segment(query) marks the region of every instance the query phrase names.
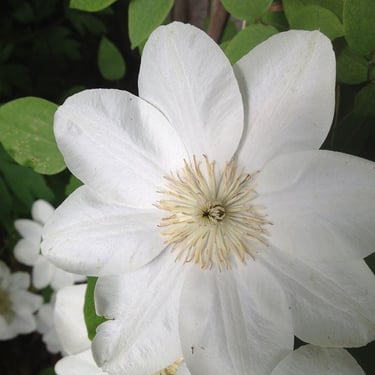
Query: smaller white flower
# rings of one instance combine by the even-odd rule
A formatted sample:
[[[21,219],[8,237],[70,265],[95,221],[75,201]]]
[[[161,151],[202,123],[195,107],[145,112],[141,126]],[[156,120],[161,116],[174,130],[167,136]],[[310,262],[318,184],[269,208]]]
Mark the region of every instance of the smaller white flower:
[[[33,313],[39,308],[42,303],[42,297],[26,291],[30,285],[30,279],[28,274],[24,272],[18,272],[12,273],[4,262],[0,261],[0,340],[6,340],[14,338],[19,334],[26,334],[35,330],[36,326],[35,318]]]
[[[346,350],[337,348],[324,348],[312,345],[304,345],[291,353],[282,360],[275,368],[270,375],[298,375],[302,374],[313,375],[365,375],[365,373],[355,360]]]
[[[84,277],[72,274],[58,268],[40,254],[40,246],[43,226],[54,211],[54,208],[47,202],[43,200],[38,200],[33,203],[31,212],[32,220],[28,219],[19,219],[15,221],[15,228],[22,237],[15,246],[14,255],[18,261],[26,265],[33,267],[32,274],[32,283],[37,289],[41,289],[49,285],[55,290],[72,284],[77,281],[84,281]]]
[[[51,298],[51,302],[43,304],[36,315],[36,322],[37,326],[36,328],[38,332],[42,335],[42,339],[50,353],[56,353],[61,352],[62,348],[60,340],[57,334],[54,321],[54,317],[55,301],[56,294],[54,293]]]

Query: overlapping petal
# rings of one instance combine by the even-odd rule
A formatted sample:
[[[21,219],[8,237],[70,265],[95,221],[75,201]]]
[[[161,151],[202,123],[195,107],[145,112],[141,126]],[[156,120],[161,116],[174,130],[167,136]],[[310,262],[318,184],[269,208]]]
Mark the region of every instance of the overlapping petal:
[[[41,245],[43,254],[59,267],[68,271],[85,275],[98,275],[113,274],[138,268],[158,255],[164,246],[157,229],[159,221],[156,209],[145,210],[126,207],[122,205],[103,201],[85,185],[76,190],[55,212],[44,228],[43,235],[44,240]]]
[[[250,261],[246,266],[240,265],[231,271],[219,271],[202,272],[195,267],[187,276],[181,297],[180,320],[180,330],[181,340],[184,357],[190,371],[194,374],[217,375],[234,374],[238,375],[249,374],[269,374],[274,366],[293,348],[293,332],[291,316],[286,299],[276,280],[262,265],[257,262]]]
[[[55,114],[54,129],[57,143],[70,170],[83,182],[102,195],[109,201],[125,203],[130,206],[150,208],[158,197],[156,192],[162,183],[163,175],[181,165],[183,159],[186,155],[184,148],[175,131],[159,111],[143,100],[125,91],[96,89],[84,91],[68,98]]]
[[[90,346],[90,341],[87,335],[86,326],[84,320],[83,310],[86,287],[86,285],[72,285],[57,292],[55,307],[55,327],[65,353],[69,355],[78,353],[87,350]]]
[[[333,265],[303,261],[275,248],[271,248],[269,253],[259,256],[259,261],[264,262],[278,279],[280,284],[289,297],[289,306],[292,313],[295,335],[305,341],[316,345],[328,347],[353,347],[365,345],[375,339],[375,287],[374,276],[362,259],[350,262],[344,262]]]
[[[269,229],[271,242],[280,249],[288,252],[294,256],[313,261],[340,261],[365,257],[374,251],[375,237],[375,212],[370,202],[375,202],[375,171],[373,163],[350,155],[327,151],[311,151],[294,153],[278,157],[268,164],[259,175],[257,181],[258,203],[264,205],[269,219],[273,224]]]
[[[194,154],[199,157],[204,154],[220,163],[230,160],[238,145],[243,130],[243,108],[241,95],[231,66],[221,49],[202,31],[194,27],[180,23],[173,23],[153,31],[143,51],[139,79],[139,96],[161,110],[178,132],[190,155]]]
[[[33,219],[39,222],[39,223],[44,224],[52,214],[54,212],[54,208],[51,204],[46,201],[42,200],[38,200],[33,203],[31,212]]]
[[[256,47],[241,59],[234,67],[244,101],[245,117],[245,131],[239,155],[239,162],[248,167],[250,172],[261,169],[267,161],[278,155],[294,151],[318,149],[323,142],[328,133],[333,116],[335,95],[335,57],[330,40],[318,31],[312,32],[296,30],[275,35]]]
[[[97,328],[97,334],[93,342],[93,350],[94,358],[103,369],[114,375],[127,373],[135,375],[151,374],[170,365],[182,356],[179,340],[178,329],[178,315],[180,294],[186,268],[181,264],[174,262],[174,256],[168,252],[163,252],[159,257],[145,267],[125,275],[99,278],[96,285],[95,296],[97,313],[113,319],[102,324]]]
[[[303,374],[314,375],[365,375],[364,371],[363,371],[351,355],[347,351],[343,349],[327,348],[323,348],[311,345],[304,345],[290,354],[278,364],[276,368],[273,370],[271,375],[299,375]]]

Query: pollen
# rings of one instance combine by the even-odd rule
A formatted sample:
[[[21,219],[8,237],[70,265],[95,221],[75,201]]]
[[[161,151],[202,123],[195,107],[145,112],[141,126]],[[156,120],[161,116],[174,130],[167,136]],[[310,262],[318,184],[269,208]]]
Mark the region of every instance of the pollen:
[[[234,261],[245,264],[249,259],[254,261],[259,248],[256,243],[267,246],[267,240],[268,232],[266,228],[270,223],[263,212],[266,208],[253,204],[256,197],[256,177],[258,173],[246,173],[236,165],[236,160],[225,164],[221,171],[217,171],[214,161],[210,161],[204,154],[201,162],[194,156],[191,162],[184,160],[184,167],[180,170],[165,177],[165,188],[159,192],[163,198],[154,205],[166,213],[159,225],[166,244],[176,255],[176,261],[198,264],[202,269],[231,269]]]

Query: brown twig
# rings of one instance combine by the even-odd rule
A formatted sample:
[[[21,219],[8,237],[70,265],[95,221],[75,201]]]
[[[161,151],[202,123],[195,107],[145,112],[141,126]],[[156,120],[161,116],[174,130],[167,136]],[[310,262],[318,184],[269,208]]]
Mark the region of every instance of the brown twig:
[[[208,35],[210,35],[212,39],[219,43],[221,38],[227,21],[229,16],[228,12],[224,8],[220,0],[212,0],[211,3],[210,21],[208,31]]]

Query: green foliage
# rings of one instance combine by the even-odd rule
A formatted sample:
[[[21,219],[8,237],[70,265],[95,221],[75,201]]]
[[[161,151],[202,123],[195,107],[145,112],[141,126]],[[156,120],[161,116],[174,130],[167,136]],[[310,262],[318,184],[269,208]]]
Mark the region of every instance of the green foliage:
[[[226,10],[232,15],[242,20],[256,20],[260,18],[267,10],[270,6],[273,0],[254,0],[250,1],[246,0],[222,0],[222,3]]]
[[[342,83],[351,84],[356,84],[364,82],[367,80],[368,64],[367,60],[363,57],[359,55],[348,47],[345,47],[340,53],[337,58],[337,80]]]
[[[86,33],[90,33],[98,35],[104,34],[107,30],[106,26],[102,20],[96,16],[92,14],[78,11],[71,10],[67,15],[68,20],[70,21],[72,25],[81,35],[85,35]]]
[[[73,175],[71,175],[69,181],[68,185],[65,188],[65,195],[67,196],[69,195],[75,190],[79,187],[82,186],[82,182]]]
[[[138,46],[147,39],[151,32],[165,20],[173,5],[173,0],[131,0],[129,7],[129,37],[131,42],[131,46],[133,49]]]
[[[95,286],[97,281],[97,277],[88,277],[87,286],[85,297],[84,310],[84,316],[89,338],[91,341],[95,337],[96,331],[97,326],[106,321],[105,317],[97,316],[95,311],[94,294]]]
[[[70,0],[70,8],[72,8],[90,12],[96,12],[102,10],[106,8],[115,2],[117,0]]]
[[[375,52],[375,0],[346,0],[344,6],[343,20],[346,34],[345,37],[350,47],[360,53],[365,55],[371,52]]]
[[[341,23],[343,15],[343,8],[344,0],[283,0],[283,5],[286,16],[289,21],[302,9],[306,6],[315,5],[329,10],[335,14],[339,19]]]
[[[15,100],[7,103],[0,108],[0,140],[6,150],[19,164],[33,168],[36,172],[46,174],[54,174],[61,171],[66,167],[62,156],[57,147],[52,128],[53,120],[53,116],[57,108],[55,104],[40,98],[28,97]]]
[[[300,9],[296,12],[289,19],[290,26],[294,29],[311,30],[319,30],[326,35],[332,40],[344,35],[344,30],[343,26],[338,18],[334,13],[327,9],[319,6],[313,5],[305,6]]]
[[[43,177],[29,168],[23,167],[15,163],[6,153],[1,147],[0,149],[0,175],[5,183],[9,192],[10,192],[24,204],[29,207],[36,199],[41,198],[50,201],[53,199],[53,194],[51,190],[47,185]]]
[[[355,98],[354,107],[354,113],[359,116],[366,118],[370,118],[375,119],[375,83],[370,83],[359,91]]]
[[[98,64],[100,72],[105,79],[110,80],[117,80],[121,79],[125,75],[126,67],[125,62],[121,53],[113,43],[105,37],[103,36],[100,42],[98,53]]]
[[[278,32],[278,30],[271,26],[267,26],[260,24],[255,24],[249,26],[238,33],[229,43],[226,47],[224,51],[227,56],[232,64],[236,62],[243,56],[249,52],[254,47]]]
[[[262,15],[262,23],[272,26],[276,28],[281,31],[287,30],[289,27],[288,22],[285,16],[284,12],[271,12],[269,11]]]

